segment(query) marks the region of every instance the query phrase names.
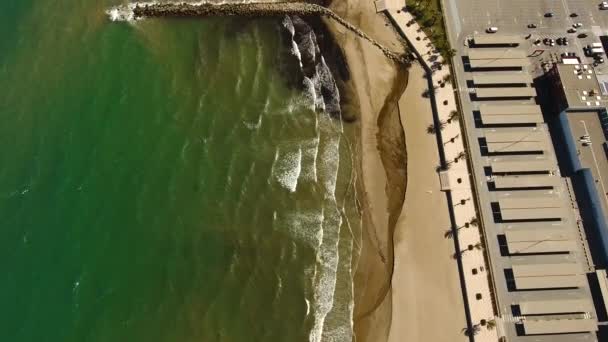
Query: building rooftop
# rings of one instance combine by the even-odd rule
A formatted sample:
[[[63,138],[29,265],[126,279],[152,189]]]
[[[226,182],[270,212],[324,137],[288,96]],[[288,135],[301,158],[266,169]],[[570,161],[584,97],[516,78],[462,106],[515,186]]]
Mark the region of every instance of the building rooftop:
[[[476,45],[518,45],[523,41],[522,37],[518,35],[500,34],[474,34],[473,39],[473,43]]]
[[[515,59],[471,59],[470,64],[471,68],[521,68],[529,65],[530,63],[529,59],[525,58],[517,58]]]
[[[487,85],[510,84],[532,84],[532,79],[530,75],[520,72],[505,72],[503,73],[491,73],[493,74],[485,73],[473,73],[473,83],[476,85]]]
[[[535,88],[529,87],[501,87],[499,88],[476,88],[475,92],[478,98],[530,98],[536,96],[536,92]]]
[[[580,332],[598,331],[597,319],[566,319],[544,320],[536,320],[528,319],[523,322],[525,332],[527,335],[546,334],[556,334]]]
[[[583,313],[592,311],[592,302],[587,298],[565,299],[557,298],[553,300],[535,300],[523,301],[519,303],[520,312],[524,315],[560,314],[571,313]]]
[[[592,66],[584,64],[558,64],[555,66],[559,79],[559,85],[562,89],[565,95],[566,104],[566,108],[573,110],[601,108],[608,106],[608,96],[602,94],[599,82]]]
[[[524,49],[502,48],[504,49],[498,48],[494,49],[490,48],[488,49],[474,49],[470,50],[468,55],[470,60],[499,59],[526,59],[526,53]]]
[[[538,188],[553,188],[560,183],[558,177],[549,175],[515,175],[513,176],[497,176],[493,177],[494,185],[497,189],[515,189]]]

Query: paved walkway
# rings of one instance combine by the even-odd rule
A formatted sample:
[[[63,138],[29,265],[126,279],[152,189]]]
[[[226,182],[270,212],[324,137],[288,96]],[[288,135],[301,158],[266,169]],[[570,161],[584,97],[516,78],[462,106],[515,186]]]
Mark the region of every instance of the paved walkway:
[[[466,158],[458,157],[465,151],[459,119],[455,119],[448,123],[451,111],[457,111],[455,92],[451,83],[443,83],[444,77],[451,77],[449,66],[443,66],[440,71],[437,67],[442,64],[443,58],[439,55],[411,14],[404,11],[403,7],[391,6],[385,10],[400,32],[415,50],[430,77],[436,90],[434,96],[430,97],[439,121],[445,123],[445,127],[440,132],[440,141],[443,145],[443,152],[446,163],[450,164],[450,168],[446,173],[449,180],[453,209],[454,223],[458,232],[458,240],[461,251],[462,268],[472,325],[478,325],[482,319],[489,320],[495,319],[487,272],[489,268],[485,261],[483,247],[480,251],[476,248],[468,250],[469,246],[475,246],[480,242],[484,247],[486,243],[480,233],[478,228],[469,224],[476,215],[470,182],[468,162]],[[490,341],[495,342],[499,339],[497,330],[479,326],[478,332],[474,337],[475,341]],[[500,322],[496,318],[497,328],[500,329]],[[404,0],[391,2],[404,4]],[[480,294],[481,299],[477,299]]]

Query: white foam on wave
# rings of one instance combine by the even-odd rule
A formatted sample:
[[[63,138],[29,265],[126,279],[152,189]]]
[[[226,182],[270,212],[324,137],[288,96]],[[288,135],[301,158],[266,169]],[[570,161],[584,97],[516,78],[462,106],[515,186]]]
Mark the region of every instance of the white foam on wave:
[[[302,60],[302,56],[298,45],[295,41],[294,39],[295,35],[295,28],[291,19],[289,16],[285,16],[282,22],[282,25],[287,29],[291,36],[291,44],[292,44],[290,52],[298,59],[299,65],[301,69],[303,66]]]
[[[339,261],[338,245],[339,241],[339,231],[342,219],[339,211],[335,205],[335,201],[329,201],[333,207],[330,213],[324,217],[322,232],[323,236],[317,255],[317,266],[315,270],[314,311],[313,312],[314,318],[313,327],[308,338],[310,342],[319,342],[323,341],[325,322],[328,313],[332,310],[334,303],[334,295],[336,286],[337,274],[337,269]]]
[[[116,22],[131,22],[135,20],[133,11],[137,4],[130,4],[126,5],[121,5],[112,7],[105,11],[111,21]]]
[[[284,226],[288,234],[294,241],[307,246],[316,251],[322,243],[323,233],[323,227],[324,215],[323,208],[317,209],[308,209],[295,212],[290,212],[281,217],[278,221],[281,226]]]
[[[320,161],[318,164],[318,172],[326,193],[331,198],[335,198],[335,194],[339,167],[340,157],[339,153],[340,137],[337,135],[331,135],[326,137],[326,138],[320,152]]]
[[[307,106],[309,109],[314,111],[317,107],[317,95],[316,88],[315,84],[313,80],[305,76],[303,81],[304,87],[304,95],[310,104]],[[321,97],[320,101],[323,101],[322,97]]]
[[[302,164],[301,179],[307,181],[313,182],[317,182],[317,159],[319,148],[319,136],[302,142],[301,147],[303,156],[302,157]]]
[[[275,153],[275,158],[271,170],[272,175],[275,180],[285,188],[291,192],[295,192],[297,187],[298,181],[302,167],[302,151],[299,145],[284,145],[278,147]]]

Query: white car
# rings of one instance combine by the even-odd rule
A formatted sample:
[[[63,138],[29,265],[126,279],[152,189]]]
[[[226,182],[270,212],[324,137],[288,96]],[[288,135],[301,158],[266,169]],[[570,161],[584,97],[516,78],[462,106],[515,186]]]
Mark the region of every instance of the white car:
[[[605,10],[608,9],[608,2],[604,1],[601,3],[600,4],[600,8],[601,10]]]
[[[579,28],[583,26],[583,24],[579,22],[574,24],[571,26],[574,28]]]
[[[495,33],[499,30],[498,29],[497,27],[491,27],[487,28],[486,32],[489,33]]]

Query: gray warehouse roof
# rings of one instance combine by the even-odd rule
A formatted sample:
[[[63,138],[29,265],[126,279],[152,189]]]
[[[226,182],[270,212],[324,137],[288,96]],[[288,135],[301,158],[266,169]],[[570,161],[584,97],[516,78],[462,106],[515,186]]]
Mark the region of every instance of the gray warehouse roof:
[[[592,303],[586,298],[579,298],[577,299],[562,299],[548,300],[526,301],[519,302],[520,312],[524,315],[560,314],[569,313],[582,313],[592,311]]]
[[[523,198],[516,197],[502,198],[498,200],[501,209],[522,209],[545,208],[557,208],[561,207],[563,203],[561,199],[557,197],[549,196],[543,196],[545,197]]]
[[[570,275],[576,275],[583,274],[583,269],[579,263],[549,263],[539,264],[533,263],[535,264],[515,264],[512,266],[514,277],[538,277],[547,276]]]
[[[536,320],[526,319],[523,324],[525,333],[528,335],[545,334],[553,334],[597,331],[598,329],[597,319],[570,319],[548,320]]]
[[[540,130],[526,130],[522,129],[516,130],[503,130],[489,130],[485,132],[485,138],[487,143],[488,151],[491,153],[500,152],[541,151],[546,149],[548,138],[544,132]]]
[[[497,34],[474,34],[473,38],[475,45],[513,45],[520,44],[523,39],[519,36],[515,35]]]
[[[534,208],[530,209],[526,208],[516,208],[514,209],[501,209],[500,213],[503,220],[537,220],[560,219],[563,214],[563,208]]]
[[[485,115],[481,114],[481,120],[484,124],[488,125],[495,124],[505,125],[520,124],[529,124],[542,123],[544,120],[542,114],[536,114],[502,115]]]
[[[536,96],[536,90],[531,87],[506,87],[502,88],[476,88],[475,90],[477,97],[482,98],[486,98],[493,97],[497,98],[520,97],[524,97],[528,98]]]
[[[491,166],[492,172],[497,173],[531,172],[539,172],[552,171],[556,167],[554,163],[547,159],[507,159],[503,158],[501,159],[496,159],[491,162]]]
[[[507,240],[507,244],[508,248],[510,254],[528,254],[551,253],[561,253],[570,252],[576,250],[576,242],[572,240],[555,241],[553,240],[527,241],[514,242]]]
[[[521,114],[542,114],[541,110],[539,105],[532,104],[512,105],[504,105],[486,104],[482,104],[478,107],[481,113],[487,115],[498,115]]]
[[[564,288],[577,288],[585,286],[587,283],[587,278],[583,275],[560,275],[556,276],[547,276],[525,277],[515,277],[515,287],[520,290],[541,289]]]
[[[481,114],[481,119],[484,124],[517,124],[526,123],[524,124],[540,123],[544,121],[539,105],[504,105],[482,104],[478,107]]]
[[[511,73],[489,74],[485,74],[475,73],[473,76],[473,80],[474,84],[479,85],[502,84],[532,84],[532,79],[530,75],[522,73],[513,72]]]
[[[514,265],[512,267],[516,288],[521,290],[528,289],[555,288],[580,287],[584,286],[587,281],[580,264],[576,263],[557,263],[555,264],[536,264]]]
[[[535,241],[552,240],[556,241],[563,240],[570,240],[573,236],[573,231],[564,227],[558,227],[547,226],[540,228],[512,228],[504,232],[505,233],[507,241],[517,242],[528,241]]]
[[[517,59],[480,59],[470,60],[470,67],[473,68],[521,68],[529,65],[530,61],[526,58],[519,58]]]
[[[516,188],[524,188],[547,187],[554,187],[559,184],[559,180],[557,177],[549,175],[519,175],[517,176],[498,176],[494,177],[494,184],[497,189]]]
[[[490,130],[487,130],[483,133],[487,142],[538,142],[547,140],[547,136],[542,130],[536,129],[526,129],[528,130],[520,129],[516,130],[498,129],[494,129]]]
[[[577,249],[577,245],[574,239],[573,229],[565,226],[555,227],[547,225],[543,227],[533,227],[513,228],[505,231],[505,236],[508,248],[510,254],[526,254],[549,253],[560,253],[573,251]]]
[[[526,53],[523,49],[503,48],[489,49],[470,49],[468,55],[470,60],[496,59],[522,59],[526,58]]]

